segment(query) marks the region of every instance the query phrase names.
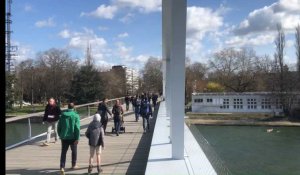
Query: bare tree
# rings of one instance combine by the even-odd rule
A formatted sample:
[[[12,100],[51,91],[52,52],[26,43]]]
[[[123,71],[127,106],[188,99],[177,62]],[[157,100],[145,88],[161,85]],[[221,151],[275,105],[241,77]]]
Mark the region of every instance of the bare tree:
[[[186,103],[189,103],[187,102],[191,101],[191,97],[193,92],[198,92],[203,91],[206,85],[206,80],[205,80],[207,72],[208,69],[206,65],[198,62],[190,63],[191,62],[186,62],[186,73],[185,90],[186,96],[185,94],[186,99]]]
[[[210,79],[217,82],[221,83],[225,87],[227,91],[242,92],[255,90],[255,66],[254,62],[257,57],[253,49],[243,48],[240,50],[236,50],[232,48],[228,48],[215,53],[212,60],[209,62],[211,70],[214,72],[210,74]]]
[[[144,91],[161,92],[162,90],[162,74],[161,69],[162,65],[162,61],[157,59],[158,58],[150,57],[146,63],[142,71],[143,78],[142,89]]]
[[[300,79],[300,24],[298,24],[298,25],[295,30],[296,30],[295,35],[296,40],[295,43],[296,52],[297,60],[297,66],[298,76],[299,76],[298,78]]]

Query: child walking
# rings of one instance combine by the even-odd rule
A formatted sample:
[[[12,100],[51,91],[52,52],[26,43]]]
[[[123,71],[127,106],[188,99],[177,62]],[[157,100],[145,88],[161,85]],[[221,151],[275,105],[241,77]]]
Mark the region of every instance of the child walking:
[[[102,127],[101,120],[101,118],[99,114],[95,114],[93,118],[93,120],[89,125],[85,134],[86,134],[86,136],[89,140],[90,149],[90,153],[89,164],[88,173],[89,175],[92,171],[93,167],[93,158],[96,151],[97,163],[97,167],[98,173],[99,175],[102,171],[101,166],[101,156],[100,158],[101,150],[101,146],[103,150],[104,148],[104,131]]]

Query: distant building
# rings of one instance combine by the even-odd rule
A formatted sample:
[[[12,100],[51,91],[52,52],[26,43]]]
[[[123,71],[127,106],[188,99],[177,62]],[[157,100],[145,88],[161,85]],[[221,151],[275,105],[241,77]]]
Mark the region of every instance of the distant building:
[[[125,67],[127,66],[121,65],[115,65],[117,66],[112,66],[112,71],[113,71],[119,75],[123,80],[124,78],[124,83],[126,86],[124,87],[126,92],[126,93],[131,94],[135,94],[139,88],[139,74],[137,70],[130,68]]]
[[[274,97],[271,92],[250,92],[238,93],[231,92],[227,93],[192,93],[192,112],[207,113],[252,113],[250,112],[257,113],[279,113],[283,111],[282,107],[280,103],[280,99]],[[300,93],[294,93],[293,99],[289,99],[292,105],[300,105]]]

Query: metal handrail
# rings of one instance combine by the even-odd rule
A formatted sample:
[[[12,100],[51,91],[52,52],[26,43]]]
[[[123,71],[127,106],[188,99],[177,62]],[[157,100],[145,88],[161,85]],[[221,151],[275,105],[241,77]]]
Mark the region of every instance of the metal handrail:
[[[36,113],[28,114],[15,117],[7,118],[5,122],[8,123],[15,121],[21,120],[24,119],[28,119],[28,138],[15,144],[11,145],[6,147],[6,150],[12,149],[13,148],[30,141],[39,137],[41,137],[47,134],[47,132],[45,132],[41,134],[34,136],[32,136],[32,131],[30,118],[33,117],[42,117],[44,114],[44,112],[38,112]],[[75,111],[77,108],[86,107],[87,107],[88,117],[90,116],[90,106],[95,105],[96,105],[102,102],[103,101],[98,101],[96,102],[90,103],[78,105],[75,105]],[[126,97],[121,97],[119,98],[109,99],[108,102],[112,102],[112,101],[124,99]],[[85,120],[87,118],[83,118],[79,121]],[[60,108],[63,110],[68,109],[66,108]]]

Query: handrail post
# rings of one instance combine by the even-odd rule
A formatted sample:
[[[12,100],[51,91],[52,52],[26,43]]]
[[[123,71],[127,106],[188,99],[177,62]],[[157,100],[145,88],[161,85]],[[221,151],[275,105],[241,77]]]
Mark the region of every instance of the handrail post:
[[[88,110],[88,118],[90,115],[90,106],[89,105],[87,106]]]
[[[31,125],[30,116],[28,119],[28,137],[30,140],[32,136],[31,133]]]

